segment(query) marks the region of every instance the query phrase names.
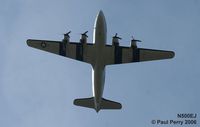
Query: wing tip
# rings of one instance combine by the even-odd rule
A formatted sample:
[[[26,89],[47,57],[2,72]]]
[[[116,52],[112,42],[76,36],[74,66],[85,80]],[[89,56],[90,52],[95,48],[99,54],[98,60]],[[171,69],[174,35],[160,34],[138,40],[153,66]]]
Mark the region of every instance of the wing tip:
[[[175,56],[175,52],[171,51],[170,58],[174,58]]]
[[[26,42],[28,46],[31,46],[31,39],[28,39]]]

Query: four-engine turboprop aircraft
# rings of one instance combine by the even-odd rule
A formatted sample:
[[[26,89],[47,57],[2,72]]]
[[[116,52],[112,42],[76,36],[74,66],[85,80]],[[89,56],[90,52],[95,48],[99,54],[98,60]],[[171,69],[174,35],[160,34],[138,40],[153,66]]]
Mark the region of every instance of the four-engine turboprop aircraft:
[[[66,57],[80,61],[88,63],[92,65],[92,84],[93,96],[89,98],[75,99],[74,102],[75,105],[95,109],[97,113],[101,109],[121,109],[122,107],[120,103],[104,99],[103,97],[103,93],[105,78],[105,66],[108,65],[128,63],[147,61],[165,59],[173,58],[175,54],[173,51],[168,51],[158,50],[139,48],[137,47],[136,42],[140,41],[133,38],[131,41],[131,47],[120,46],[119,41],[121,38],[117,36],[117,33],[113,38],[112,45],[106,44],[107,34],[107,28],[105,19],[104,15],[102,11],[100,11],[97,16],[95,22],[94,26],[93,39],[93,43],[87,43],[87,31],[81,35],[80,42],[70,42],[70,38],[69,33],[64,34],[64,39],[61,41],[39,40],[28,39],[27,42],[28,46],[49,52]]]

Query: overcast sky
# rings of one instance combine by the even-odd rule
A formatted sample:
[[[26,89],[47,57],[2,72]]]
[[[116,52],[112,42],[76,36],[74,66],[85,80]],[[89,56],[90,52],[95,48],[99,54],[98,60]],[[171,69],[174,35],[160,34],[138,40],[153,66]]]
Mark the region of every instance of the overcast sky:
[[[170,119],[177,120],[183,120],[176,117],[177,113],[196,113],[199,115],[197,119],[200,124],[200,77],[200,56],[200,0],[128,0],[124,1],[116,0],[100,0],[102,1],[93,0],[0,0],[0,56],[1,60],[0,65],[0,126],[3,127],[106,127],[132,127],[159,126],[151,124],[151,121],[159,119],[164,120]],[[79,41],[80,33],[88,30],[89,42],[92,42],[92,36],[94,21],[99,10],[103,10],[106,18],[108,34],[107,43],[111,43],[112,36],[117,32],[121,38],[122,36],[121,45],[130,46],[131,35],[134,35],[134,37],[143,41],[137,45],[140,47],[175,51],[176,55],[174,59],[158,61],[109,66],[106,67],[106,77],[104,93],[104,98],[120,102],[124,107],[120,110],[101,110],[97,115],[96,110],[79,107],[73,105],[73,100],[77,98],[92,97],[91,66],[86,64],[28,47],[25,41],[30,38],[35,39],[62,40],[62,34],[70,30],[72,31],[71,36],[71,41]]]

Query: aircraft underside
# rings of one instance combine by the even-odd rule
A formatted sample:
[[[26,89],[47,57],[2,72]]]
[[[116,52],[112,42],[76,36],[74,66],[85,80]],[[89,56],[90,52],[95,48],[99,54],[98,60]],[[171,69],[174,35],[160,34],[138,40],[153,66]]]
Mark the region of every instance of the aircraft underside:
[[[119,41],[121,38],[117,36],[117,33],[113,38],[112,45],[106,44],[107,40],[107,28],[105,19],[104,15],[102,11],[100,11],[97,16],[95,20],[93,36],[93,43],[87,43],[87,31],[81,35],[80,42],[70,42],[70,37],[69,35],[71,31],[65,34],[64,33],[64,38],[62,41],[40,40],[28,39],[27,42],[28,46],[59,55],[65,57],[73,59],[90,64],[92,67],[92,86],[93,96],[88,98],[75,99],[74,102],[75,105],[95,109],[97,113],[101,109],[121,109],[122,107],[120,103],[104,99],[103,94],[105,79],[105,66],[109,65],[139,62],[157,60],[168,59],[173,58],[175,54],[173,51],[157,50],[152,49],[138,48],[136,43],[142,41],[132,38],[130,47],[120,46]]]

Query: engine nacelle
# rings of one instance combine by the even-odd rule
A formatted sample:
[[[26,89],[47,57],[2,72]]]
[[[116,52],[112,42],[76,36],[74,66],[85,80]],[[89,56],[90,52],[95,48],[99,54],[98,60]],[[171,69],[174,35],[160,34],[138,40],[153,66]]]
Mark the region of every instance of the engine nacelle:
[[[70,38],[69,34],[72,32],[70,30],[69,32],[64,34],[64,37],[63,42],[65,43],[69,43],[70,42]]]
[[[87,43],[87,35],[82,34],[81,37],[80,42],[83,44]]]
[[[135,49],[136,47],[137,49],[137,40],[136,42],[133,38],[131,41],[131,47]]]
[[[64,36],[63,42],[68,43],[69,43],[70,39],[70,37],[68,37]]]
[[[134,39],[133,35],[132,38],[131,43],[131,47],[135,49],[136,47],[137,49],[137,42],[143,42],[140,40]]]
[[[112,45],[115,46],[119,46],[119,39],[115,37],[113,37],[112,41]]]
[[[119,46],[119,40],[123,39],[117,36],[117,32],[114,37],[113,35],[112,41],[112,45],[115,46]]]
[[[87,35],[88,31],[84,32],[82,35],[81,33],[81,37],[80,42],[83,44],[87,43],[87,40],[88,36]]]

